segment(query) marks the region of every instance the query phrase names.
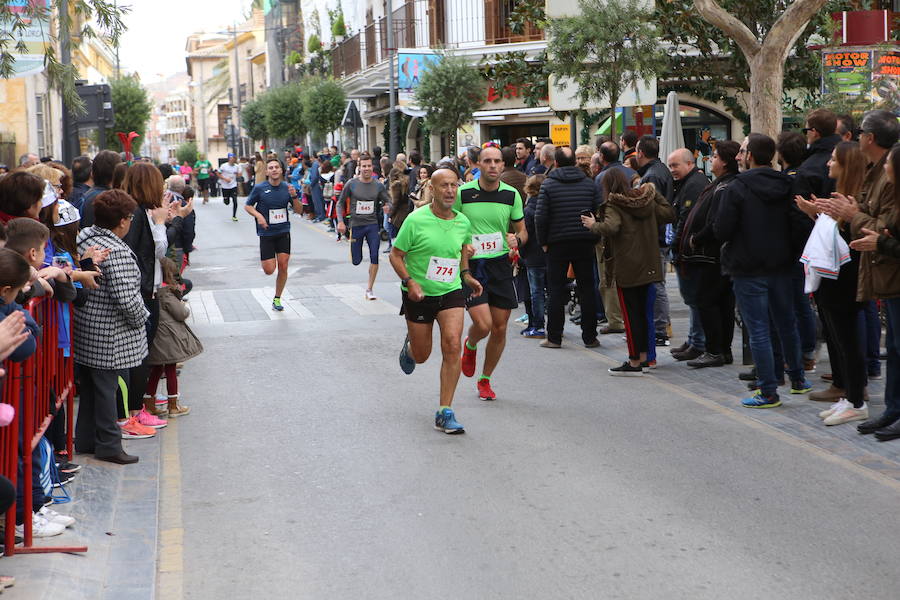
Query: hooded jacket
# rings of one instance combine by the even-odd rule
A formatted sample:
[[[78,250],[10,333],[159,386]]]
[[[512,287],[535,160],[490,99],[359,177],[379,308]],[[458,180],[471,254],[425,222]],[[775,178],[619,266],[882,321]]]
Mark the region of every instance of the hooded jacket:
[[[663,274],[657,236],[659,226],[674,221],[674,211],[670,204],[660,195],[652,184],[646,183],[641,186],[639,195],[609,194],[605,206],[605,216],[603,221],[596,222],[591,228],[592,232],[612,242],[612,258],[616,284],[624,289],[663,281]]]
[[[827,198],[834,189],[835,181],[828,177],[828,163],[835,147],[841,140],[840,136],[835,134],[830,136],[817,140],[809,147],[804,162],[797,168],[793,186],[793,194],[809,199],[812,194],[822,198]]]
[[[714,226],[715,235],[722,244],[721,261],[725,272],[734,277],[750,277],[790,273],[795,266],[814,223],[796,207],[792,194],[792,181],[790,177],[769,167],[761,167],[751,169],[736,176],[732,182],[724,191]]]
[[[581,218],[582,211],[589,211],[595,215],[600,205],[600,195],[593,182],[576,166],[567,166],[554,169],[543,182],[538,197],[535,212],[535,224],[538,243],[542,246],[563,242],[585,241],[597,242],[596,235],[582,225]]]

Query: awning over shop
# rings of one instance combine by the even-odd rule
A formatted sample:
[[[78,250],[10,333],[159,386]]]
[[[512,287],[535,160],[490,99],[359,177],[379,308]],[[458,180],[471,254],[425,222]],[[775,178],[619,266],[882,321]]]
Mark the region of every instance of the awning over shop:
[[[594,135],[609,135],[611,131],[612,120],[609,116],[600,126]],[[616,131],[620,133],[624,130],[623,124],[624,112],[622,109],[617,109],[616,116]]]

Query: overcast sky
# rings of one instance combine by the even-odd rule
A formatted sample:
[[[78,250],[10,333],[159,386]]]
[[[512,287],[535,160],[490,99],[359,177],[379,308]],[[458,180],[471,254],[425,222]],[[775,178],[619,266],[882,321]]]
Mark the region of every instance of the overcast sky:
[[[130,4],[131,10],[124,19],[127,30],[122,39],[119,52],[123,71],[137,71],[143,81],[149,83],[178,72],[186,70],[185,55],[186,37],[193,32],[222,30],[233,24],[242,22],[244,12],[250,4],[250,0],[119,0],[121,5]]]

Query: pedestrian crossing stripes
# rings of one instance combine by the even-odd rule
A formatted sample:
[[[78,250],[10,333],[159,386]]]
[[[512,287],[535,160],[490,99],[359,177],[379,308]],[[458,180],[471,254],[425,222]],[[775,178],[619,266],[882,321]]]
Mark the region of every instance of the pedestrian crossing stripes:
[[[336,284],[320,286],[300,285],[287,287],[282,295],[284,310],[280,312],[272,309],[273,287],[195,291],[187,297],[191,311],[189,324],[213,324],[273,320],[306,320],[320,318],[339,318],[354,314],[363,316],[384,315],[398,315],[399,307],[381,299],[372,301],[365,298],[365,290],[362,286],[350,284]]]

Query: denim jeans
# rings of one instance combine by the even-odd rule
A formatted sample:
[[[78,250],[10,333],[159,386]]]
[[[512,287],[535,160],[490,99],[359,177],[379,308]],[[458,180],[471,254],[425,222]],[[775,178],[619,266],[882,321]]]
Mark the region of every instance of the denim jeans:
[[[692,277],[691,271],[687,271],[682,264],[676,270],[681,296],[690,309],[689,332],[687,341],[689,345],[701,351],[706,351],[706,341],[698,306],[698,297],[700,281],[697,277]]]
[[[659,337],[668,337],[669,312],[670,313],[668,297],[666,287],[666,278],[669,247],[660,248],[662,271],[662,281],[653,285],[656,289],[653,310],[655,335]]]
[[[529,266],[527,269],[527,274],[530,291],[531,299],[532,314],[533,320],[529,325],[540,329],[544,329],[545,301],[546,277],[546,267],[533,267]]]
[[[876,375],[881,373],[880,354],[881,325],[876,301],[869,301],[864,303],[858,314],[858,329],[860,345],[863,351],[868,375]]]
[[[804,293],[805,275],[803,267],[799,262],[793,273],[792,281],[794,292],[794,309],[803,358],[810,359],[815,357],[816,337],[816,317],[811,306],[808,294]]]
[[[325,201],[322,189],[318,187],[315,187],[311,189],[315,217],[319,219],[326,219],[325,206]]]
[[[750,339],[750,345],[762,394],[766,396],[777,395],[777,384],[772,343],[769,326],[770,315],[774,321],[782,346],[784,357],[788,365],[788,373],[792,382],[804,380],[802,357],[794,310],[793,282],[791,275],[771,275],[755,277],[734,277],[733,282],[736,299]]]
[[[900,369],[900,298],[883,300],[887,313],[886,347],[887,351],[885,393],[885,415],[900,417],[900,380],[898,380],[898,369]]]
[[[600,292],[600,276],[597,262],[595,260],[594,267],[594,280],[595,302],[598,322],[599,321],[606,319],[605,308],[601,293]]]

